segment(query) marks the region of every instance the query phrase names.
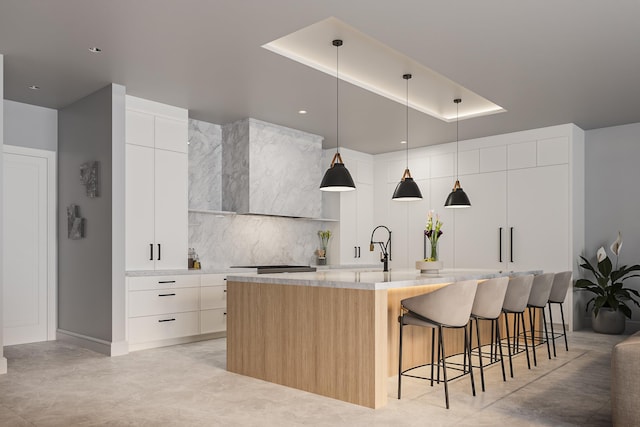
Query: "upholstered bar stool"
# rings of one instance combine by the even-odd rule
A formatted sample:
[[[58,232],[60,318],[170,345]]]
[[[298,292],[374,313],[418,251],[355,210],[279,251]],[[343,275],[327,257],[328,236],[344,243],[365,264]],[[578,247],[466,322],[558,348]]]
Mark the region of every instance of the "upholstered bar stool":
[[[545,339],[541,338],[537,339],[540,343],[546,342],[547,346],[549,360],[551,356],[544,308],[547,304],[553,283],[554,277],[554,273],[546,273],[544,274],[535,275],[527,304],[527,308],[529,308],[529,317],[531,329],[531,337],[534,366],[537,366],[536,350],[536,333],[535,326],[536,309],[540,309],[542,311],[543,319],[543,323],[545,335]]]
[[[478,284],[471,312],[470,331],[470,338],[472,337],[473,327],[473,322],[475,319],[476,327],[476,335],[478,346],[477,350],[481,377],[482,391],[485,391],[484,369],[480,331],[479,320],[486,320],[491,321],[492,340],[490,348],[493,349],[493,331],[499,344],[501,337],[498,319],[500,317],[509,281],[509,277],[502,277],[487,280],[479,283]],[[500,360],[502,371],[503,381],[506,381],[504,362],[502,355],[502,347],[498,345],[500,352]]]
[[[555,274],[548,302],[549,313],[554,357],[556,357],[556,349],[555,340],[561,336],[564,337],[566,351],[568,351],[568,346],[563,309],[563,303],[566,297],[568,289],[571,285],[572,273],[571,271],[563,271]],[[556,336],[554,329],[552,313],[552,304],[558,304],[560,308],[563,332]]]
[[[430,379],[431,386],[433,386],[434,371],[434,335],[437,328],[439,337],[438,350],[438,372],[442,363],[446,408],[449,409],[449,398],[447,372],[443,332],[444,328],[461,328],[464,332],[464,351],[470,359],[470,343],[466,327],[469,321],[478,281],[470,280],[453,283],[430,293],[415,296],[401,301],[402,308],[406,311],[398,318],[400,325],[399,344],[398,387],[398,399],[401,399],[401,380],[403,375],[423,379]],[[410,325],[431,328],[431,363],[402,370],[403,328]],[[408,371],[428,365],[432,368],[430,378],[407,374]],[[475,397],[475,385],[471,366],[469,372],[471,380],[472,393]],[[438,382],[440,377],[438,373]]]
[[[513,377],[512,350],[510,340],[510,335],[508,318],[508,314],[513,314],[514,318],[514,333],[516,330],[516,326],[519,325],[518,320],[521,320],[523,331],[525,335],[524,343],[527,360],[527,364],[530,370],[530,362],[527,344],[526,332],[524,318],[524,312],[526,308],[534,277],[533,275],[523,275],[519,276],[510,277],[503,304],[502,311],[505,315],[505,323],[507,339],[507,345],[511,377]],[[514,336],[514,340],[520,340],[517,332]],[[514,352],[516,347],[514,341]]]

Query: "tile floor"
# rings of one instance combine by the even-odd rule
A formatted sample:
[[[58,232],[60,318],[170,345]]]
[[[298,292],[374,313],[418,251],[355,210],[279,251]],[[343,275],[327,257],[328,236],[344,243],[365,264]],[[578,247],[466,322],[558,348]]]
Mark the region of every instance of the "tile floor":
[[[609,373],[611,347],[626,336],[610,336],[581,331],[570,334],[569,353],[559,344],[557,358],[548,361],[544,347],[538,347],[538,366],[528,371],[524,355],[514,358],[515,378],[502,382],[499,363],[486,370],[487,392],[481,393],[477,374],[478,397],[471,397],[468,376],[451,384],[451,410],[445,410],[442,387],[430,388],[423,380],[403,379],[403,400],[395,399],[396,379],[389,379],[389,404],[384,408],[373,410],[250,378],[225,372],[225,340],[221,339],[136,352],[125,356],[111,358],[61,342],[49,342],[5,347],[10,373],[0,376],[0,426],[89,426],[93,425],[206,426],[461,426],[610,426]]]

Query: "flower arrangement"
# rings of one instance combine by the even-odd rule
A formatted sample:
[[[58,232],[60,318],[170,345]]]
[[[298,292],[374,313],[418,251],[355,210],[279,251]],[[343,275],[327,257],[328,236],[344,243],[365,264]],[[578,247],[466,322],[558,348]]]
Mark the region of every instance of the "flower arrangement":
[[[438,214],[435,214],[434,210],[430,210],[428,213],[427,223],[425,228],[424,235],[430,240],[431,253],[429,258],[425,258],[425,261],[438,261],[438,249],[437,245],[439,237],[443,234],[441,228],[443,224],[440,220]],[[433,220],[435,215],[435,221]]]
[[[319,230],[318,235],[320,239],[321,244],[321,248],[316,251],[317,255],[321,258],[325,258],[326,257],[327,247],[332,234],[330,230]]]
[[[640,265],[625,266],[618,267],[618,258],[622,245],[622,238],[620,232],[615,242],[611,245],[610,250],[616,257],[616,261],[615,270],[604,248],[600,247],[597,252],[597,269],[584,257],[580,256],[583,262],[579,267],[592,272],[595,282],[584,278],[576,281],[575,287],[587,290],[595,294],[587,303],[586,308],[588,311],[590,305],[593,304],[593,313],[596,317],[601,308],[609,308],[613,311],[621,311],[627,318],[631,318],[632,312],[626,302],[631,302],[640,308],[640,305],[636,299],[640,297],[640,293],[633,289],[623,287],[623,282],[628,279],[634,277],[640,277],[640,275],[631,273],[640,271]]]

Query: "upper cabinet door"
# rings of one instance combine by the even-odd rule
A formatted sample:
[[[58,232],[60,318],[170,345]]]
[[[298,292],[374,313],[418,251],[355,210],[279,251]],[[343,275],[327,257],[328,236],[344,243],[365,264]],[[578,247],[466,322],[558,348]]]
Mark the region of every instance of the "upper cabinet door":
[[[506,198],[507,184],[506,171],[468,175],[461,177],[461,183],[471,202],[471,207],[466,209],[454,209],[455,219],[455,267],[460,268],[495,269],[503,269],[506,264],[506,243],[507,233],[506,226],[507,202]]]
[[[556,165],[544,167],[508,171],[508,238],[512,246],[508,254],[509,269],[517,270],[542,269],[546,272],[555,272],[565,270],[570,266],[569,251],[571,236],[569,214],[569,165]],[[513,237],[511,238],[511,226],[513,230]]]
[[[126,143],[154,148],[154,115],[131,110],[126,110]]]
[[[126,247],[126,270],[153,270],[157,253],[154,238],[154,149],[130,144],[126,144],[126,207],[125,211],[126,231],[125,241]]]
[[[174,151],[183,153],[187,153],[188,149],[188,126],[185,121],[159,116],[155,116],[155,148],[160,149]]]
[[[188,199],[187,195],[188,179],[188,164],[187,155],[166,150],[155,150],[155,248],[158,252],[155,257],[156,261],[155,268],[158,270],[187,269],[188,239]]]

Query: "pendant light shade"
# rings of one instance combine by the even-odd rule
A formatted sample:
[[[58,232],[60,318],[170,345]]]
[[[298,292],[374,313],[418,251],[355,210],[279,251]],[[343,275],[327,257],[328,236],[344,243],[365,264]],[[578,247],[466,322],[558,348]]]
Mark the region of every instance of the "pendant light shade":
[[[406,128],[406,167],[400,182],[397,185],[393,194],[392,200],[399,201],[417,201],[422,199],[422,194],[417,184],[412,177],[408,165],[409,135],[409,106],[408,83],[412,76],[411,74],[404,74],[402,78],[406,80]]]
[[[459,181],[458,174],[458,148],[459,134],[458,130],[459,122],[459,105],[462,99],[458,98],[453,100],[455,102],[457,111],[456,124],[456,181],[452,190],[445,201],[444,208],[466,208],[471,206],[470,200],[462,188]]]
[[[346,191],[350,191],[355,189],[355,185],[350,173],[344,164],[339,151],[339,94],[338,55],[339,47],[343,45],[343,40],[333,40],[332,44],[336,47],[336,135],[336,152],[329,168],[325,173],[320,186],[320,190],[337,192]]]

